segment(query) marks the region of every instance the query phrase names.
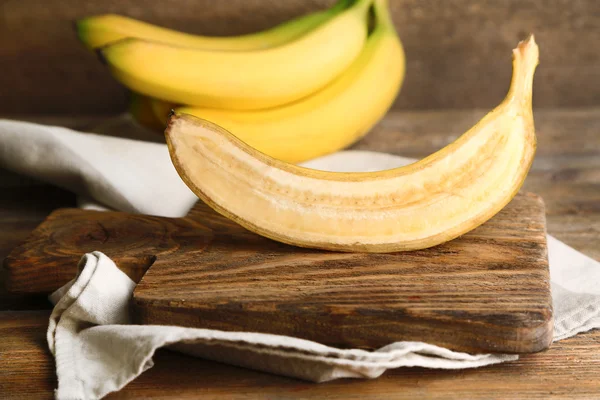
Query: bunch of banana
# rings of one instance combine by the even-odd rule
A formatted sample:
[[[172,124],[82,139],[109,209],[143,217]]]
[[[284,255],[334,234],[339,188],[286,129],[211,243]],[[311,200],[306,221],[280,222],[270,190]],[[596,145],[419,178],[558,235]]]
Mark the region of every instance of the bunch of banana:
[[[180,33],[126,18],[112,15],[93,17],[80,21],[77,26],[80,39],[89,47],[97,50],[115,78],[136,93],[132,106],[133,115],[147,126],[164,126],[168,113],[179,104],[178,112],[193,114],[222,126],[259,151],[288,162],[300,162],[339,150],[353,143],[369,131],[393,103],[404,77],[404,53],[389,15],[387,0],[341,0],[330,9],[307,15],[259,33],[229,38],[211,38]],[[369,11],[374,1],[375,26],[368,31]]]

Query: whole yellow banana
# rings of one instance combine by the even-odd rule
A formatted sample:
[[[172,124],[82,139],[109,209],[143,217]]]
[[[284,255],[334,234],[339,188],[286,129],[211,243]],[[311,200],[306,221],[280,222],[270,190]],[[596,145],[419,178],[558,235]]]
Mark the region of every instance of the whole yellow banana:
[[[339,150],[353,143],[369,131],[387,111],[394,101],[403,80],[405,68],[404,52],[389,15],[385,1],[377,3],[375,27],[359,57],[341,76],[317,93],[291,104],[266,110],[248,111],[238,111],[191,107],[182,107],[177,109],[177,113],[188,113],[213,122],[223,127],[254,148],[271,156],[288,162],[297,163]],[[153,100],[153,106],[159,118],[166,120],[168,113],[168,107],[163,107],[162,102]]]
[[[309,32],[339,13],[348,6],[350,0],[339,0],[332,8],[308,14],[291,20],[264,31],[244,35],[227,37],[214,37],[189,34],[161,27],[123,16],[112,14],[101,15],[84,18],[76,22],[76,28],[79,39],[90,49],[96,49],[125,38],[138,38],[178,46],[206,49],[235,51],[256,50],[279,46],[297,38]]]
[[[258,109],[279,106],[302,98],[320,89],[339,75],[355,60],[365,43],[367,32],[366,15],[372,0],[359,0],[354,5],[310,32],[284,45],[264,50],[240,52],[206,50],[172,46],[138,39],[125,39],[103,48],[99,51],[115,77],[130,89],[146,95],[177,103],[229,109]]]

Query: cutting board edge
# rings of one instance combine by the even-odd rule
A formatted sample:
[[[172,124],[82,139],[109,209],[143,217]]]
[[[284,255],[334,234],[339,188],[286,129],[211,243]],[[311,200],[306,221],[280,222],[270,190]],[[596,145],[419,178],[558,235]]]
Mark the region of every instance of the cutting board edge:
[[[279,328],[294,319],[294,314],[284,316],[280,315],[276,322],[272,319],[268,329],[246,330],[250,332],[255,332],[296,337],[339,348],[366,348],[374,350],[397,341],[422,341],[457,351],[472,353],[528,354],[543,351],[549,348],[553,341],[553,311],[551,295],[546,306],[534,313],[536,317],[531,319],[531,324],[516,328],[510,327],[511,334],[515,339],[511,341],[504,340],[497,342],[491,342],[489,337],[480,333],[492,330],[503,330],[501,326],[468,320],[438,321],[424,319],[404,320],[399,325],[400,329],[381,336],[377,345],[362,346],[356,342],[356,336],[352,337],[352,343],[332,342],[329,337],[335,338],[344,337],[343,331],[351,328],[353,321],[358,328],[357,319],[340,320],[338,315],[331,316],[338,324],[320,322],[319,326],[329,326],[327,333],[322,335],[298,335],[295,331]],[[201,310],[174,306],[173,301],[150,299],[134,295],[130,308],[137,324],[172,325],[196,328],[240,332],[240,329],[229,329],[222,323],[206,323],[201,321],[213,321],[220,318],[220,314],[210,314],[211,309]],[[251,326],[261,320],[259,315],[245,311],[234,316],[238,325]],[[452,332],[471,333],[463,340],[464,344],[456,344],[456,338]],[[402,332],[403,325],[410,325],[411,332]],[[371,343],[375,343],[373,336],[366,339]],[[209,316],[201,311],[209,312]],[[428,334],[423,337],[423,331]],[[422,326],[428,328],[420,330]],[[364,319],[360,324],[365,324]]]

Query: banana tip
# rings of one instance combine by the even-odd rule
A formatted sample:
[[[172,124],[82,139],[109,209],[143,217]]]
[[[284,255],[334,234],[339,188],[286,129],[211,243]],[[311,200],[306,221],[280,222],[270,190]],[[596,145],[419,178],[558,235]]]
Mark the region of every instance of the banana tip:
[[[513,53],[515,58],[522,59],[527,59],[525,58],[534,59],[537,61],[539,54],[539,49],[537,44],[535,40],[534,34],[530,34],[528,38],[519,42],[517,48],[513,49]]]
[[[519,45],[532,46],[536,46],[537,44],[535,40],[535,37],[533,33],[531,33],[528,37],[528,38],[520,42]]]

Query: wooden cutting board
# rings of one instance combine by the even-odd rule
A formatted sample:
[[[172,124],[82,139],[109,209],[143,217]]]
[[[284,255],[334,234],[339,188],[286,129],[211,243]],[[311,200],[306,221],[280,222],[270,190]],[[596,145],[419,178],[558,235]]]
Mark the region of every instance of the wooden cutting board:
[[[148,324],[170,324],[235,331],[253,331],[294,336],[338,347],[377,348],[398,340],[425,341],[461,351],[533,353],[547,348],[552,340],[552,316],[543,201],[533,193],[518,196],[494,218],[475,230],[451,242],[427,250],[387,254],[338,253],[298,248],[278,243],[251,233],[199,203],[186,218],[174,219],[120,213],[64,209],[55,211],[34,231],[25,243],[15,249],[5,260],[4,266],[8,271],[8,289],[15,292],[42,293],[54,290],[74,277],[77,262],[83,253],[98,250],[112,258],[122,270],[139,283],[134,294],[133,305],[137,321]]]

